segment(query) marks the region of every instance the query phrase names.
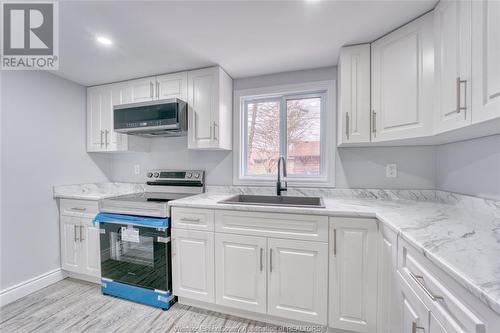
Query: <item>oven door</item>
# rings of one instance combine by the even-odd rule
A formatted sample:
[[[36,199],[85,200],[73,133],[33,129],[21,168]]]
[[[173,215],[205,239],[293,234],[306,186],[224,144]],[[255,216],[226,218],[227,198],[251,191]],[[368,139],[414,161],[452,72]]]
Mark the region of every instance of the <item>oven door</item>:
[[[101,270],[102,278],[106,278],[115,281],[141,287],[166,291],[171,291],[171,254],[170,229],[157,229],[153,227],[147,227],[132,225],[113,223],[100,223],[100,236]]]

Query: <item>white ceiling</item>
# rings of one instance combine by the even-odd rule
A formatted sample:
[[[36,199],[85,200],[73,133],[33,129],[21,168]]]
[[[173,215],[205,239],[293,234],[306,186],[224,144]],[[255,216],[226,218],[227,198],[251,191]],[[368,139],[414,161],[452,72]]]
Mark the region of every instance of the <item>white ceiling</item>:
[[[60,2],[60,68],[55,74],[87,86],[151,75],[204,67],[219,64],[234,78],[335,65],[341,45],[372,41],[434,7],[436,1],[304,1],[117,1],[76,1]],[[110,48],[94,42],[97,34],[108,36],[115,42]]]

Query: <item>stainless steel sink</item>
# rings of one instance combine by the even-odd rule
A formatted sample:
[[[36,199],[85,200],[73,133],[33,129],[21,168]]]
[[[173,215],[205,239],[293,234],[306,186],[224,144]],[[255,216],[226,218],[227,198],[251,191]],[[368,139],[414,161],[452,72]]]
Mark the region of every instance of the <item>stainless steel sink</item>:
[[[321,197],[308,197],[286,196],[276,196],[254,195],[244,195],[240,194],[221,201],[218,203],[229,204],[256,205],[275,206],[303,207],[318,208],[325,208],[323,201]]]

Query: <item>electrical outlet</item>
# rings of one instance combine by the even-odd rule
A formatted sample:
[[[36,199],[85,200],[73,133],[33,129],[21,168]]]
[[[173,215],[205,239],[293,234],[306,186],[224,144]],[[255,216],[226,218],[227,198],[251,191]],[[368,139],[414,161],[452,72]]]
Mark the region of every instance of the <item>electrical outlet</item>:
[[[136,164],[135,166],[134,164],[134,174],[136,175],[140,175],[140,165]]]
[[[397,176],[397,164],[387,164],[386,167],[386,178],[396,178]]]

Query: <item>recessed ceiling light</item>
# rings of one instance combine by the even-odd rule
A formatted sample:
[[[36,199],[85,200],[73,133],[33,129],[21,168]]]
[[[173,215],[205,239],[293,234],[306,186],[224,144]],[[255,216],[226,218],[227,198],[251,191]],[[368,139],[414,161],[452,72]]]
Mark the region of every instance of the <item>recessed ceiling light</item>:
[[[106,45],[111,45],[113,44],[112,40],[106,37],[102,36],[97,36],[95,40],[101,44]]]

